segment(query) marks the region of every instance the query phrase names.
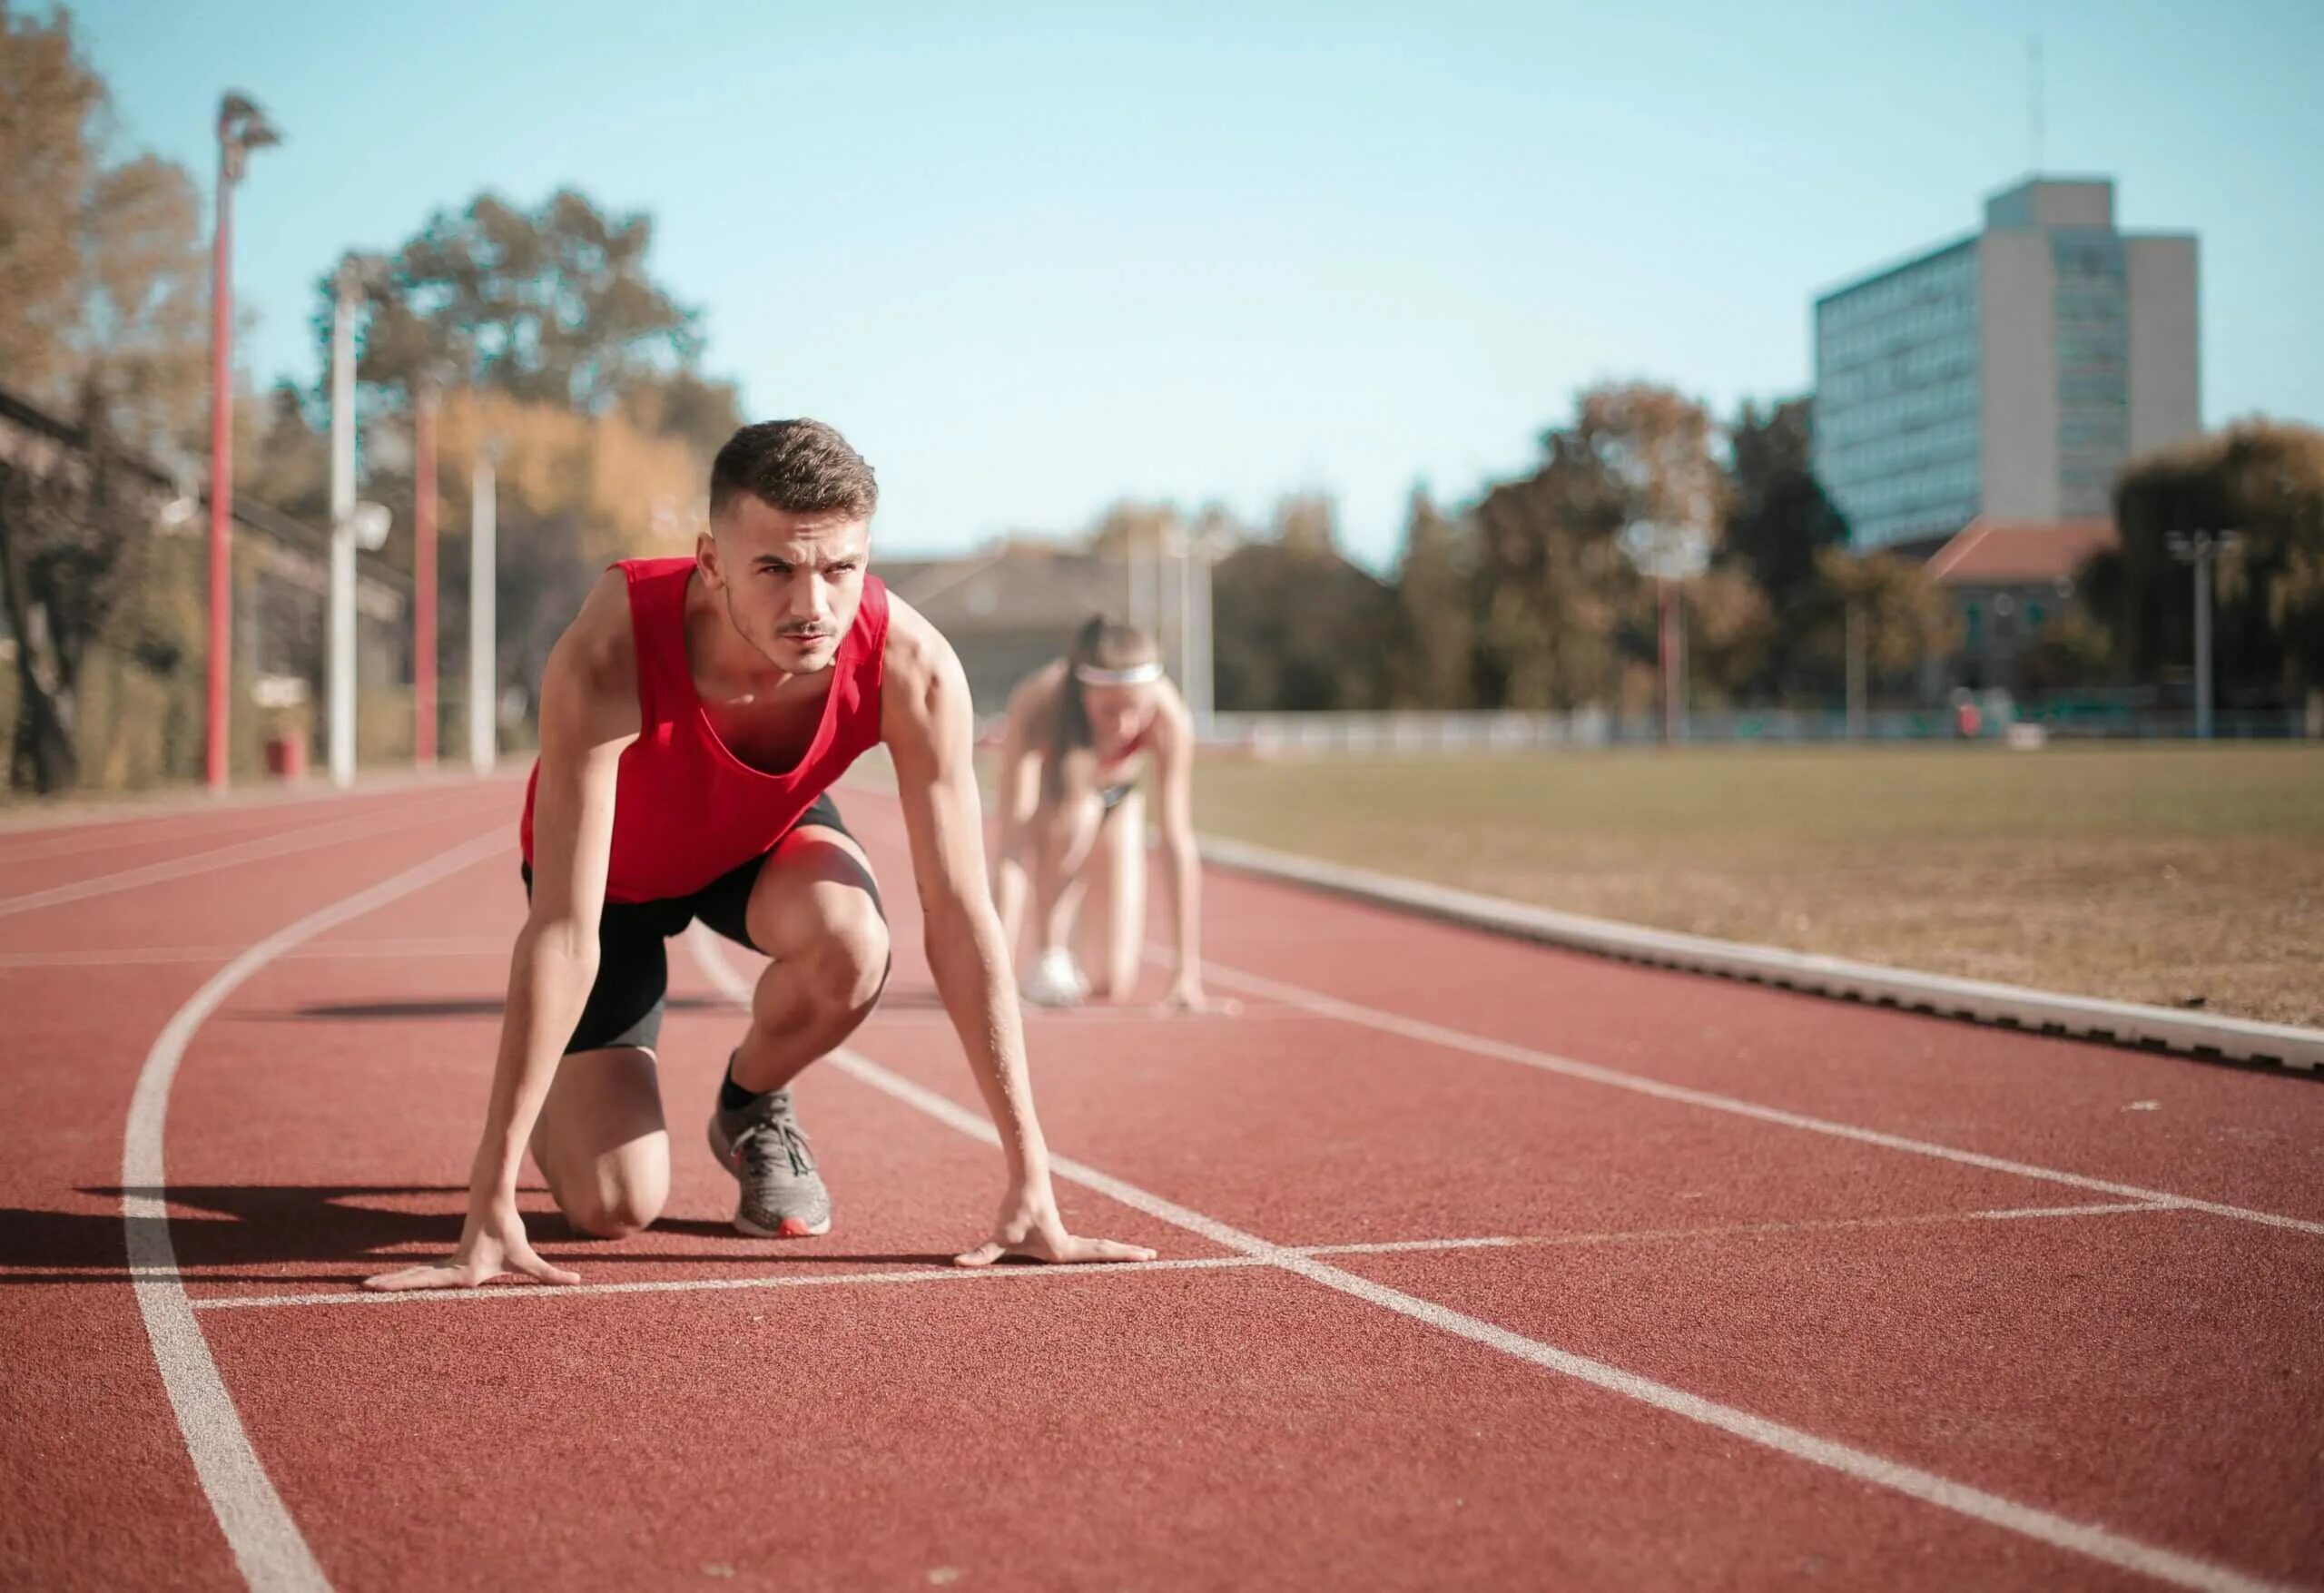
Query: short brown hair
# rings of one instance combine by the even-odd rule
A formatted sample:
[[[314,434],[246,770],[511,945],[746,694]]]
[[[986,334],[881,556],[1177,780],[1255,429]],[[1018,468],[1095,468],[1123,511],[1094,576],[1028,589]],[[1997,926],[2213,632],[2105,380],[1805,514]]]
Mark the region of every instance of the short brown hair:
[[[710,511],[714,516],[738,495],[749,494],[775,507],[795,514],[843,513],[852,519],[869,520],[877,506],[878,488],[872,469],[834,428],[812,419],[798,418],[750,424],[738,430],[718,452],[711,472]]]

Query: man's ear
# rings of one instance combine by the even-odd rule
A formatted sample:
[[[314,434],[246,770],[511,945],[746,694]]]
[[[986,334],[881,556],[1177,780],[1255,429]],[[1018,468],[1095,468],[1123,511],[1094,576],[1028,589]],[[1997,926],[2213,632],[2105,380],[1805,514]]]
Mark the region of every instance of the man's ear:
[[[708,529],[698,533],[694,555],[697,566],[707,587],[714,591],[722,590],[724,584],[714,536]]]

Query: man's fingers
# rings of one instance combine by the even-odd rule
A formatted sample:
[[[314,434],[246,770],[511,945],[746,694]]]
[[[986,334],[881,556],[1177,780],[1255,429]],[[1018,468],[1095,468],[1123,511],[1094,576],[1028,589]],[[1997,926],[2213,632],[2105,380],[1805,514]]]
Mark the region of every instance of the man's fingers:
[[[581,1281],[577,1273],[556,1266],[527,1248],[508,1257],[518,1271],[537,1280],[556,1285],[566,1286],[576,1284]]]
[[[971,1251],[956,1255],[953,1264],[959,1266],[976,1268],[991,1266],[1008,1254],[1008,1247],[997,1242],[989,1242]]]
[[[1145,1262],[1155,1260],[1157,1253],[1152,1248],[1101,1239],[1069,1238],[1060,1259],[1074,1262]]]
[[[379,1292],[391,1292],[457,1286],[467,1282],[464,1269],[452,1265],[420,1264],[364,1279],[363,1287]]]

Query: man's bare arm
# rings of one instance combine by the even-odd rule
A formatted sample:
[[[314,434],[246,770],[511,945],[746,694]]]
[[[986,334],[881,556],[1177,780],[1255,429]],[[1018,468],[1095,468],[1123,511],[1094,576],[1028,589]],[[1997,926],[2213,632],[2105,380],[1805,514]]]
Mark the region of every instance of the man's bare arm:
[[[547,662],[542,687],[542,742],[534,815],[533,905],[512,953],[504,1018],[487,1118],[472,1165],[468,1212],[458,1254],[448,1265],[411,1267],[369,1281],[381,1290],[476,1285],[510,1270],[556,1283],[578,1282],[576,1274],[549,1265],[532,1252],[516,1207],[516,1188],[526,1147],[558,1066],[563,1045],[579,1019],[598,969],[598,929],[606,885],[619,755],[638,732],[634,657],[624,578],[615,572],[603,577]]]
[[[986,886],[980,807],[974,777],[972,712],[966,679],[949,644],[907,605],[892,599],[881,726],[894,765],[926,928],[926,950],[939,990],[1000,1135],[1009,1174],[1007,1188],[992,1239],[957,1258],[964,1265],[984,1265],[1013,1254],[1055,1262],[1148,1260],[1155,1253],[1146,1248],[1068,1234],[1056,1209],[1047,1151],[1031,1099],[1020,1018],[999,921]]]

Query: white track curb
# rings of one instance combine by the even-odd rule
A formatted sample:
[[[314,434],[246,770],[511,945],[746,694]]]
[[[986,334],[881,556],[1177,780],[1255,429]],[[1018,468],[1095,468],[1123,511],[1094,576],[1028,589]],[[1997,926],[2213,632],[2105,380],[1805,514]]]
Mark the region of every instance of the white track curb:
[[[2324,1063],[2324,1030],[2217,1017],[1935,975],[1748,943],[1669,932],[1554,910],[1206,836],[1198,842],[1204,860],[1220,868],[1295,883],[1484,930],[1630,961],[2024,1030],[2312,1072]]]

